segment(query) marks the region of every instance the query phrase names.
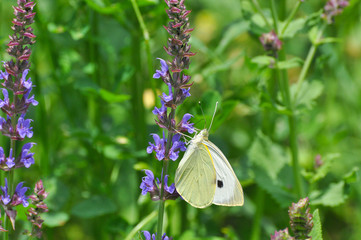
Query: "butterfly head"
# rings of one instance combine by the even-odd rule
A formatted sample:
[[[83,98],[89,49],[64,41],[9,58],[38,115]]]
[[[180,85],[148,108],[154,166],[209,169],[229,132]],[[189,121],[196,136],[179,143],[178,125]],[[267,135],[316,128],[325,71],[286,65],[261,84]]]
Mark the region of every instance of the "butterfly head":
[[[208,139],[209,134],[207,129],[203,129],[199,134],[202,138],[203,139]]]

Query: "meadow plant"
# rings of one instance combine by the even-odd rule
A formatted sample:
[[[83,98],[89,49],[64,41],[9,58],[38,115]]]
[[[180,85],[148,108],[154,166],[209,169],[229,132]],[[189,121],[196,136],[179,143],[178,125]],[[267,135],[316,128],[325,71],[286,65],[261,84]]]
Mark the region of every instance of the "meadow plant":
[[[262,131],[254,142],[249,154],[256,175],[255,180],[260,185],[258,203],[255,223],[252,232],[252,239],[260,239],[259,223],[264,199],[265,195],[262,191],[267,191],[274,197],[281,206],[288,206],[291,199],[299,199],[308,196],[312,197],[312,202],[319,204],[329,204],[321,197],[328,191],[320,191],[317,187],[316,182],[327,174],[328,167],[322,167],[320,156],[316,157],[315,172],[306,174],[300,165],[299,155],[300,143],[299,135],[300,127],[300,120],[314,105],[316,99],[322,94],[323,85],[321,81],[308,79],[308,74],[312,69],[318,47],[324,43],[337,42],[334,38],[324,37],[325,28],[334,21],[335,16],[340,14],[344,8],[348,5],[348,1],[331,0],[319,11],[304,17],[296,18],[302,4],[307,4],[307,1],[297,1],[289,15],[281,19],[278,14],[282,8],[276,4],[275,0],[270,1],[270,17],[263,13],[257,0],[254,0],[256,6],[263,22],[259,39],[265,51],[263,56],[254,57],[252,61],[263,67],[267,80],[261,84],[261,103],[264,120]],[[294,234],[295,239],[308,239],[311,225],[309,212],[301,212],[308,208],[308,197],[290,208],[291,230]],[[288,52],[288,44],[290,39],[296,39],[299,32],[307,32],[311,45],[304,61]],[[287,134],[286,138],[280,138],[277,131],[277,123],[281,118],[287,126]],[[286,141],[290,149],[291,166],[287,166],[288,155],[275,140]],[[275,233],[272,239],[293,239],[286,229]],[[291,184],[281,176],[280,172],[288,168],[292,169],[293,179]],[[294,80],[290,79],[290,69],[298,67],[300,69]],[[280,164],[275,168],[268,168],[266,164]],[[290,197],[287,201],[280,195],[288,193]],[[274,190],[269,190],[271,181],[273,182]],[[276,194],[275,189],[281,190],[282,194]],[[266,153],[262,154],[261,151],[270,152],[273,157]],[[291,189],[285,192],[282,187]],[[275,181],[275,176],[281,180]],[[279,153],[273,151],[278,148]],[[333,191],[331,183],[329,189]],[[309,185],[305,187],[307,180]],[[341,179],[340,184],[344,184]],[[302,214],[306,216],[297,216]],[[340,195],[344,194],[340,191]]]
[[[296,203],[292,203],[292,205],[289,209],[288,214],[289,212],[290,223],[291,229],[294,235],[294,237],[291,236],[288,231],[288,228],[279,231],[275,231],[274,235],[271,235],[271,240],[299,240],[312,239],[310,233],[313,227],[313,216],[310,212],[309,203],[309,198],[305,198],[300,200]]]
[[[21,150],[17,152],[17,148],[25,138],[31,138],[33,134],[31,125],[32,119],[26,119],[26,114],[30,105],[36,106],[39,103],[35,100],[34,95],[30,96],[33,85],[30,77],[26,78],[29,72],[31,51],[29,47],[35,43],[35,37],[33,30],[30,26],[34,21],[35,12],[33,12],[35,3],[29,0],[17,0],[17,6],[13,6],[15,17],[12,22],[13,24],[12,29],[14,33],[10,37],[7,52],[13,59],[3,63],[4,71],[0,71],[0,79],[3,80],[1,84],[4,88],[2,90],[3,97],[0,101],[1,110],[6,114],[6,118],[0,117],[0,129],[2,134],[10,138],[10,148],[7,155],[2,147],[0,147],[0,167],[5,173],[4,184],[1,188],[2,192],[0,204],[4,210],[4,222],[0,230],[4,232],[4,239],[8,239],[10,230],[8,226],[7,219],[11,222],[13,230],[15,230],[15,222],[17,214],[16,206],[21,205],[25,208],[29,206],[29,200],[36,207],[31,207],[28,211],[27,217],[32,226],[32,230],[24,232],[26,235],[34,237],[41,237],[42,220],[38,214],[47,211],[47,207],[43,200],[47,197],[41,179],[35,186],[33,195],[27,196],[29,187],[24,187],[24,182],[18,183],[15,188],[14,175],[14,170],[21,167],[29,168],[35,161],[31,149],[36,143],[30,142],[23,144]]]
[[[147,153],[155,152],[157,161],[163,161],[163,166],[160,180],[155,181],[154,174],[150,170],[146,170],[146,178],[144,176],[140,187],[143,195],[149,192],[152,200],[156,201],[160,201],[159,205],[157,234],[153,235],[157,240],[169,238],[162,234],[164,210],[165,200],[178,198],[178,194],[174,186],[174,183],[168,186],[168,170],[169,160],[177,161],[180,151],[186,151],[185,143],[181,139],[181,132],[194,133],[193,124],[189,122],[192,115],[186,113],[180,122],[176,123],[176,110],[190,94],[191,83],[189,83],[191,77],[182,72],[189,68],[190,57],[195,54],[189,51],[191,46],[188,43],[190,37],[190,33],[194,30],[189,28],[188,15],[191,11],[187,10],[184,4],[184,0],[165,0],[168,7],[166,11],[171,21],[164,27],[171,36],[168,40],[167,45],[164,49],[168,55],[173,58],[169,62],[159,58],[162,69],[156,71],[152,78],[159,79],[160,77],[167,86],[168,93],[163,93],[160,97],[161,108],[154,107],[153,113],[156,117],[155,123],[163,130],[162,135],[152,134],[155,143],[150,143],[147,149]],[[150,235],[147,231],[148,238],[150,239]]]

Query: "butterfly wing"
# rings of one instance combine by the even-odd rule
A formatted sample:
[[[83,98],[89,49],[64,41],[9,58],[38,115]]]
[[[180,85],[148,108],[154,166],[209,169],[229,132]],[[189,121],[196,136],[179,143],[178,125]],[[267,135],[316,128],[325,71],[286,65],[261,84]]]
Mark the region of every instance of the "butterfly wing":
[[[244,202],[243,191],[241,185],[236,176],[231,166],[226,158],[218,147],[208,140],[204,140],[203,142],[208,148],[210,152],[213,159],[214,164],[216,171],[216,175],[217,179],[216,184],[216,189],[213,201],[213,204],[227,206],[242,206]]]
[[[191,141],[176,171],[175,178],[175,185],[178,192],[186,202],[197,208],[204,208],[212,204],[213,199],[216,189],[216,173],[212,158],[212,157],[207,146],[200,142]]]

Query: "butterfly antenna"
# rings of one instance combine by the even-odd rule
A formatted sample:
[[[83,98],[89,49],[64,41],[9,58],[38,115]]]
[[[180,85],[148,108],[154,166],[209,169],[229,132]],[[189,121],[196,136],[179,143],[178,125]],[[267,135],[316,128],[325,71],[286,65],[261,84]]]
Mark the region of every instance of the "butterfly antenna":
[[[200,107],[202,113],[205,123],[204,130],[206,127],[206,120],[201,104],[200,100],[198,103]]]
[[[209,133],[210,130],[215,116],[218,104],[218,102],[217,100],[216,104],[213,116],[212,117],[211,123],[209,128],[208,131]]]

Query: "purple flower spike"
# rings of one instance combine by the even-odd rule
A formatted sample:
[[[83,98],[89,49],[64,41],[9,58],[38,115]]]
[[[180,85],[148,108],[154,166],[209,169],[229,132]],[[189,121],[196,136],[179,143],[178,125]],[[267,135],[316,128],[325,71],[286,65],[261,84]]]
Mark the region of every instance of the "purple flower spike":
[[[194,123],[190,123],[189,120],[192,116],[193,117],[191,114],[187,113],[183,116],[182,120],[179,124],[179,131],[186,131],[191,134],[195,132],[194,127]]]
[[[31,89],[32,87],[32,83],[31,78],[28,78],[28,80],[26,80],[26,77],[29,71],[29,69],[25,69],[23,72],[22,76],[20,80],[20,83],[23,87],[27,89]]]
[[[13,156],[12,158],[12,153],[13,151],[11,147],[10,151],[9,156],[10,157],[6,158],[6,165],[7,165],[9,169],[15,166],[15,161],[14,163],[15,158]]]
[[[9,73],[5,70],[5,72],[2,72],[0,69],[0,79],[2,79],[6,81],[8,80]]]
[[[30,123],[34,120],[28,119],[24,119],[22,115],[20,118],[19,116],[17,127],[17,131],[20,137],[23,139],[24,139],[26,135],[29,139],[30,138],[33,136],[32,126],[31,128]]]
[[[169,70],[169,68],[165,60],[164,60],[160,58],[156,58],[160,60],[161,66],[161,70],[156,70],[156,72],[153,76],[154,79],[158,79],[162,77],[166,77],[167,74]]]
[[[33,164],[35,163],[33,156],[35,154],[30,152],[30,148],[34,145],[36,144],[31,142],[24,144],[24,145],[22,149],[20,159],[21,157],[20,162],[23,163],[26,168],[28,168]]]
[[[164,188],[168,193],[173,194],[175,190],[175,185],[173,182],[169,187],[168,184],[168,180],[169,176],[167,174],[164,178]]]
[[[162,139],[156,134],[152,134],[154,141],[155,144],[149,143],[150,146],[148,146],[147,151],[148,154],[152,153],[154,150],[156,153],[156,158],[159,160],[163,160],[165,156],[165,142],[164,138]]]
[[[8,91],[6,89],[2,89],[3,97],[4,95],[4,100],[1,100],[0,98],[0,108],[4,107],[5,106],[9,106],[9,102]]]
[[[146,195],[149,192],[151,192],[155,190],[156,188],[155,184],[154,175],[152,171],[150,170],[145,170],[146,176],[142,178],[142,183],[141,181],[140,187],[142,190],[142,195]]]
[[[168,85],[169,91],[169,96],[167,96],[164,92],[162,98],[165,103],[168,103],[172,101],[173,100],[173,96],[172,87],[170,83],[166,84]]]
[[[153,234],[149,234],[151,233],[147,231],[142,231],[145,238],[145,240],[155,240],[157,235],[157,233]],[[174,238],[170,238],[166,236],[166,233],[163,234],[161,239],[164,240],[171,240]]]
[[[12,205],[15,206],[20,205],[18,204],[23,204],[24,207],[28,207],[29,205],[28,198],[30,198],[26,196],[25,193],[29,188],[27,187],[23,187],[23,182],[20,182],[17,186],[14,193]]]
[[[169,158],[174,161],[177,160],[177,159],[179,155],[179,150],[184,151],[186,150],[185,143],[181,141],[180,140],[180,134],[175,134],[172,139],[173,144],[169,152]]]
[[[155,116],[156,114],[161,121],[165,116],[166,118],[167,110],[167,106],[166,108],[165,103],[162,99],[161,102],[161,106],[162,104],[161,108],[157,108],[156,106],[152,112]]]
[[[8,185],[7,178],[5,178],[5,184],[3,188],[1,185],[1,189],[3,193],[3,195],[1,195],[1,199],[5,206],[6,205],[11,201],[11,198],[9,194],[8,193]]]
[[[32,97],[28,98],[29,95],[32,89],[31,87],[24,95],[23,97],[25,98],[25,104],[29,105],[32,104],[33,106],[37,106],[38,104],[39,103],[35,100],[34,95]]]

